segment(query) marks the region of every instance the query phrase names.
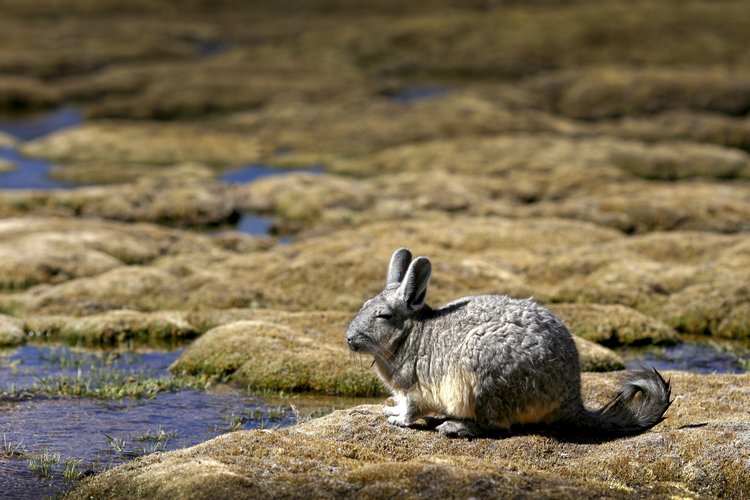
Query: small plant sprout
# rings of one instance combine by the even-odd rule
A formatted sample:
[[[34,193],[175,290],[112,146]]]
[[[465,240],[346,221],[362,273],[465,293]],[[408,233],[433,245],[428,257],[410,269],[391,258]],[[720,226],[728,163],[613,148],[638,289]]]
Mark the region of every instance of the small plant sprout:
[[[23,444],[23,440],[22,440],[15,444],[7,440],[5,433],[3,435],[2,455],[9,458],[25,456],[26,450]]]
[[[230,432],[236,431],[242,429],[246,420],[244,416],[238,415],[233,414],[226,418],[227,424],[226,430]]]
[[[146,441],[161,442],[167,442],[171,439],[175,438],[179,434],[174,430],[166,431],[160,427],[155,430],[148,430],[137,437],[137,440],[142,442]]]
[[[146,455],[158,452],[164,451],[166,448],[167,441],[156,441],[154,442],[143,442],[141,443],[137,452],[140,455]]]
[[[79,468],[83,460],[69,458],[64,461],[64,467],[63,476],[64,480],[69,481],[74,481],[79,479],[84,475],[84,471]]]
[[[28,468],[42,477],[49,477],[52,473],[54,466],[60,462],[60,455],[56,453],[45,452],[39,455],[33,456],[29,461]]]
[[[124,453],[126,447],[124,438],[113,437],[106,434],[105,435],[109,445],[115,453]]]

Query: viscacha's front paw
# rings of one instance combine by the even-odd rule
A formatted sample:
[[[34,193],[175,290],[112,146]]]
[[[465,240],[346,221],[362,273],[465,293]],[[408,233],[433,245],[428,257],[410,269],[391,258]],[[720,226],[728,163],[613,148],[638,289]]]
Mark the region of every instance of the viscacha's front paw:
[[[396,415],[392,416],[388,416],[388,422],[389,424],[398,426],[403,427],[408,427],[411,423],[402,415]]]
[[[398,406],[385,406],[382,411],[383,415],[388,416],[397,416],[401,414],[401,410],[403,410]]]

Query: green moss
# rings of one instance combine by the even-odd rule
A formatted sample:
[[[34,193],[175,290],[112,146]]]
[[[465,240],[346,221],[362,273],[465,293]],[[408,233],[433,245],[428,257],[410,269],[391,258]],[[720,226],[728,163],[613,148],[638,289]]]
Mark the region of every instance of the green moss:
[[[21,345],[27,340],[23,328],[23,324],[20,320],[0,313],[0,348]]]
[[[131,341],[150,344],[181,341],[197,336],[200,332],[184,319],[184,315],[180,313],[159,312],[151,313],[141,313],[133,311],[113,311],[113,312],[74,319],[72,318],[61,326],[58,335],[60,339],[70,343],[79,343],[91,345],[116,345]]]
[[[728,337],[741,337],[746,336],[747,328],[743,321],[747,314],[748,304],[750,297],[750,290],[742,277],[737,274],[720,283],[701,283],[687,288],[671,296],[662,313],[665,321],[679,331],[694,334],[713,334]]]
[[[750,338],[750,303],[744,303],[733,307],[727,316],[722,319],[717,328],[717,335],[726,338]]]
[[[30,386],[21,388],[11,387],[0,392],[0,396],[6,398],[14,398],[30,394],[36,397],[87,397],[99,399],[154,398],[158,393],[189,388],[205,388],[216,382],[217,377],[199,376],[157,377],[151,373],[129,369],[118,362],[118,358],[104,356],[103,359],[91,360],[92,359],[64,358],[57,361],[64,366],[71,366],[71,362],[79,367],[77,375],[56,375],[40,377]]]
[[[233,383],[254,388],[276,391],[311,391],[356,396],[370,396],[384,393],[383,388],[375,374],[349,355],[339,337],[345,324],[344,315],[314,313],[294,315],[278,314],[278,319],[274,322],[259,320],[238,322],[215,328],[205,333],[186,350],[170,369],[174,373],[201,374],[225,377]]]
[[[679,339],[678,334],[664,323],[630,308],[619,305],[585,304],[555,304],[550,307],[560,316],[567,325],[571,332],[588,340],[600,343],[611,347],[621,345],[664,344],[676,343]]]

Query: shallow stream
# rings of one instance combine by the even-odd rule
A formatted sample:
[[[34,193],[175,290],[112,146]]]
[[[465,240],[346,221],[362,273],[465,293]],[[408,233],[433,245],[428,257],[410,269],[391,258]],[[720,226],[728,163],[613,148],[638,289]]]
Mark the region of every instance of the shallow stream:
[[[239,388],[219,384],[204,390],[187,388],[118,399],[101,399],[95,396],[74,397],[55,394],[55,387],[72,386],[82,379],[93,391],[105,384],[128,384],[130,380],[170,378],[167,367],[180,355],[182,349],[163,351],[85,351],[59,345],[27,345],[16,349],[0,351],[0,491],[6,494],[21,493],[26,497],[39,497],[62,492],[72,485],[70,478],[100,471],[145,454],[190,446],[224,433],[242,429],[267,428],[291,425],[302,419],[324,414],[334,409],[353,405],[361,401],[336,397],[274,394],[257,397]],[[42,472],[40,462],[50,461],[48,470]]]

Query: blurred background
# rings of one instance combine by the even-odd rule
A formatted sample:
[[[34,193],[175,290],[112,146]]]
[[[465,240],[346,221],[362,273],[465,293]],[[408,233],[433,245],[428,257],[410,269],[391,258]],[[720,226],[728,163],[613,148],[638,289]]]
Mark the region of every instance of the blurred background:
[[[67,0],[0,0],[0,346],[0,368],[6,381],[0,400],[25,422],[45,421],[52,410],[42,402],[21,411],[15,402],[21,392],[49,396],[51,386],[35,385],[33,373],[61,377],[59,360],[84,347],[98,364],[110,350],[162,352],[136,361],[176,375],[220,376],[240,387],[364,396],[381,391],[373,374],[347,355],[341,339],[346,323],[364,299],[381,289],[391,251],[403,245],[434,259],[435,269],[428,300],[434,306],[464,294],[497,293],[535,297],[563,317],[573,333],[603,349],[582,354],[585,369],[606,370],[647,362],[660,368],[737,374],[749,368],[750,295],[750,1],[687,1],[299,0],[279,1]],[[67,441],[33,441],[15,420],[0,419],[3,432],[35,449],[72,449]],[[98,406],[80,411],[101,416],[101,433],[124,411]],[[161,401],[154,415],[169,415],[193,403]],[[24,464],[0,459],[16,482],[27,473]],[[234,323],[246,319],[267,321],[284,333]],[[75,457],[88,457],[108,441],[82,445]],[[206,438],[181,428],[183,446]],[[239,411],[251,402],[239,399],[217,405]],[[21,362],[35,367],[32,375],[14,370]]]

